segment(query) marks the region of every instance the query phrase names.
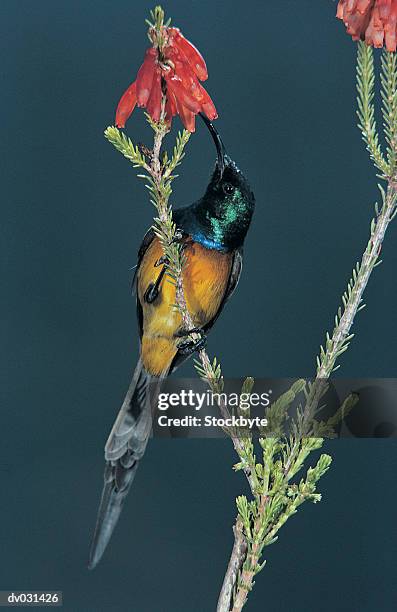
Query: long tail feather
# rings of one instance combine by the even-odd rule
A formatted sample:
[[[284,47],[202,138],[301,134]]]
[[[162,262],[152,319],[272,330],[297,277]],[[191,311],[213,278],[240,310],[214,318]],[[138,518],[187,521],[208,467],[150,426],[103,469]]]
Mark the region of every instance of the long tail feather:
[[[133,481],[140,461],[145,451],[150,434],[152,422],[149,386],[150,378],[139,361],[125,399],[114,424],[105,447],[105,456],[106,464],[104,474],[104,485],[98,512],[96,525],[91,547],[88,568],[93,569],[101,559],[117,523],[126,497]]]

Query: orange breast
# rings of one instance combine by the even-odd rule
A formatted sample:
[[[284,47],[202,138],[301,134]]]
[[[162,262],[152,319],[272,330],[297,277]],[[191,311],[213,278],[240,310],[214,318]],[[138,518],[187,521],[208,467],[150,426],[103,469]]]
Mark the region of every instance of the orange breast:
[[[181,339],[175,337],[175,333],[182,329],[181,315],[172,307],[175,302],[175,288],[167,276],[163,278],[158,296],[152,304],[147,304],[144,299],[144,295],[149,285],[155,282],[162,268],[154,265],[163,254],[160,241],[156,237],[148,248],[139,267],[137,282],[138,286],[138,297],[142,306],[143,315],[142,360],[146,369],[150,374],[158,376],[168,370],[177,352],[177,344]],[[232,260],[232,255],[228,253],[221,253],[215,250],[206,249],[197,243],[189,241],[186,245],[185,251],[187,262],[183,272],[183,282],[185,297],[189,311],[196,327],[202,327],[211,321],[217,313],[226,291],[231,270]]]

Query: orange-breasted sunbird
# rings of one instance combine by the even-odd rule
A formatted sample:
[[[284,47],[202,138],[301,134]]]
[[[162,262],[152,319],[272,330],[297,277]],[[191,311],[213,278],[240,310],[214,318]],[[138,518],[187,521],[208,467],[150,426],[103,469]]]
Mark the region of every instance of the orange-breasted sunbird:
[[[120,515],[124,500],[132,483],[139,463],[145,451],[152,426],[152,413],[148,395],[149,382],[160,381],[195,351],[203,347],[208,333],[235,289],[241,275],[244,242],[254,210],[255,198],[246,178],[226,152],[222,140],[213,125],[202,115],[214,140],[217,151],[217,159],[214,171],[203,197],[189,206],[175,210],[174,219],[184,251],[186,263],[182,273],[183,289],[187,307],[193,321],[196,340],[189,340],[192,330],[184,328],[181,313],[175,307],[175,285],[167,281],[166,266],[162,246],[153,228],[146,233],[139,250],[135,277],[137,313],[140,337],[140,356],[128,391],[105,446],[105,458],[104,485],[90,554],[89,567],[94,568],[101,558]]]

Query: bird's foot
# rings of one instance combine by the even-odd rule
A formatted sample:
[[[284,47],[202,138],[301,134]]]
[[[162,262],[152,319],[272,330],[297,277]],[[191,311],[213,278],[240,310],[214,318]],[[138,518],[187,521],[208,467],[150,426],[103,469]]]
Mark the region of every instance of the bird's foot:
[[[202,328],[197,327],[189,330],[182,330],[178,331],[175,335],[176,337],[181,338],[188,336],[192,334],[197,334],[199,337],[196,339],[186,339],[181,341],[178,345],[178,352],[184,355],[190,355],[205,348],[207,341],[207,337]]]
[[[181,329],[175,333],[175,337],[180,338],[188,336],[191,334],[195,333],[197,334],[204,335],[204,330],[200,327],[196,327],[187,330],[185,329]]]
[[[176,243],[181,243],[183,239],[184,236],[181,230],[177,228],[175,232],[174,236],[171,241],[171,244]]]

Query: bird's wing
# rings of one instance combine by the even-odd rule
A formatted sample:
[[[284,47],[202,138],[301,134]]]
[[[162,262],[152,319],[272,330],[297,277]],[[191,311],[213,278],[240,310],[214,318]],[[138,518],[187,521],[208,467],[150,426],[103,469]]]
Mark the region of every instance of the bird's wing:
[[[226,303],[235,291],[241,275],[243,258],[243,250],[241,246],[240,248],[235,251],[232,263],[228,284],[226,288],[224,296],[216,314],[204,327],[204,332],[208,332],[212,327],[222,311]]]
[[[134,292],[136,288],[136,283],[138,270],[144,255],[147,249],[155,237],[155,233],[152,226],[146,233],[139,248],[137,256],[137,262],[134,268],[133,276],[131,282],[131,288]]]
[[[240,249],[236,250],[234,254],[229,278],[225,293],[218,309],[215,315],[203,328],[204,333],[207,333],[212,327],[222,311],[224,306],[235,290],[239,281],[242,269],[243,252],[242,247]],[[171,365],[170,372],[172,372],[182,364],[189,356],[178,351]]]
[[[143,316],[142,307],[139,300],[138,293],[136,290],[137,277],[140,265],[146,252],[156,235],[152,226],[146,233],[139,248],[137,258],[137,264],[136,264],[131,284],[132,290],[136,292],[136,299],[137,315],[139,330],[140,337],[142,337],[143,329]]]

